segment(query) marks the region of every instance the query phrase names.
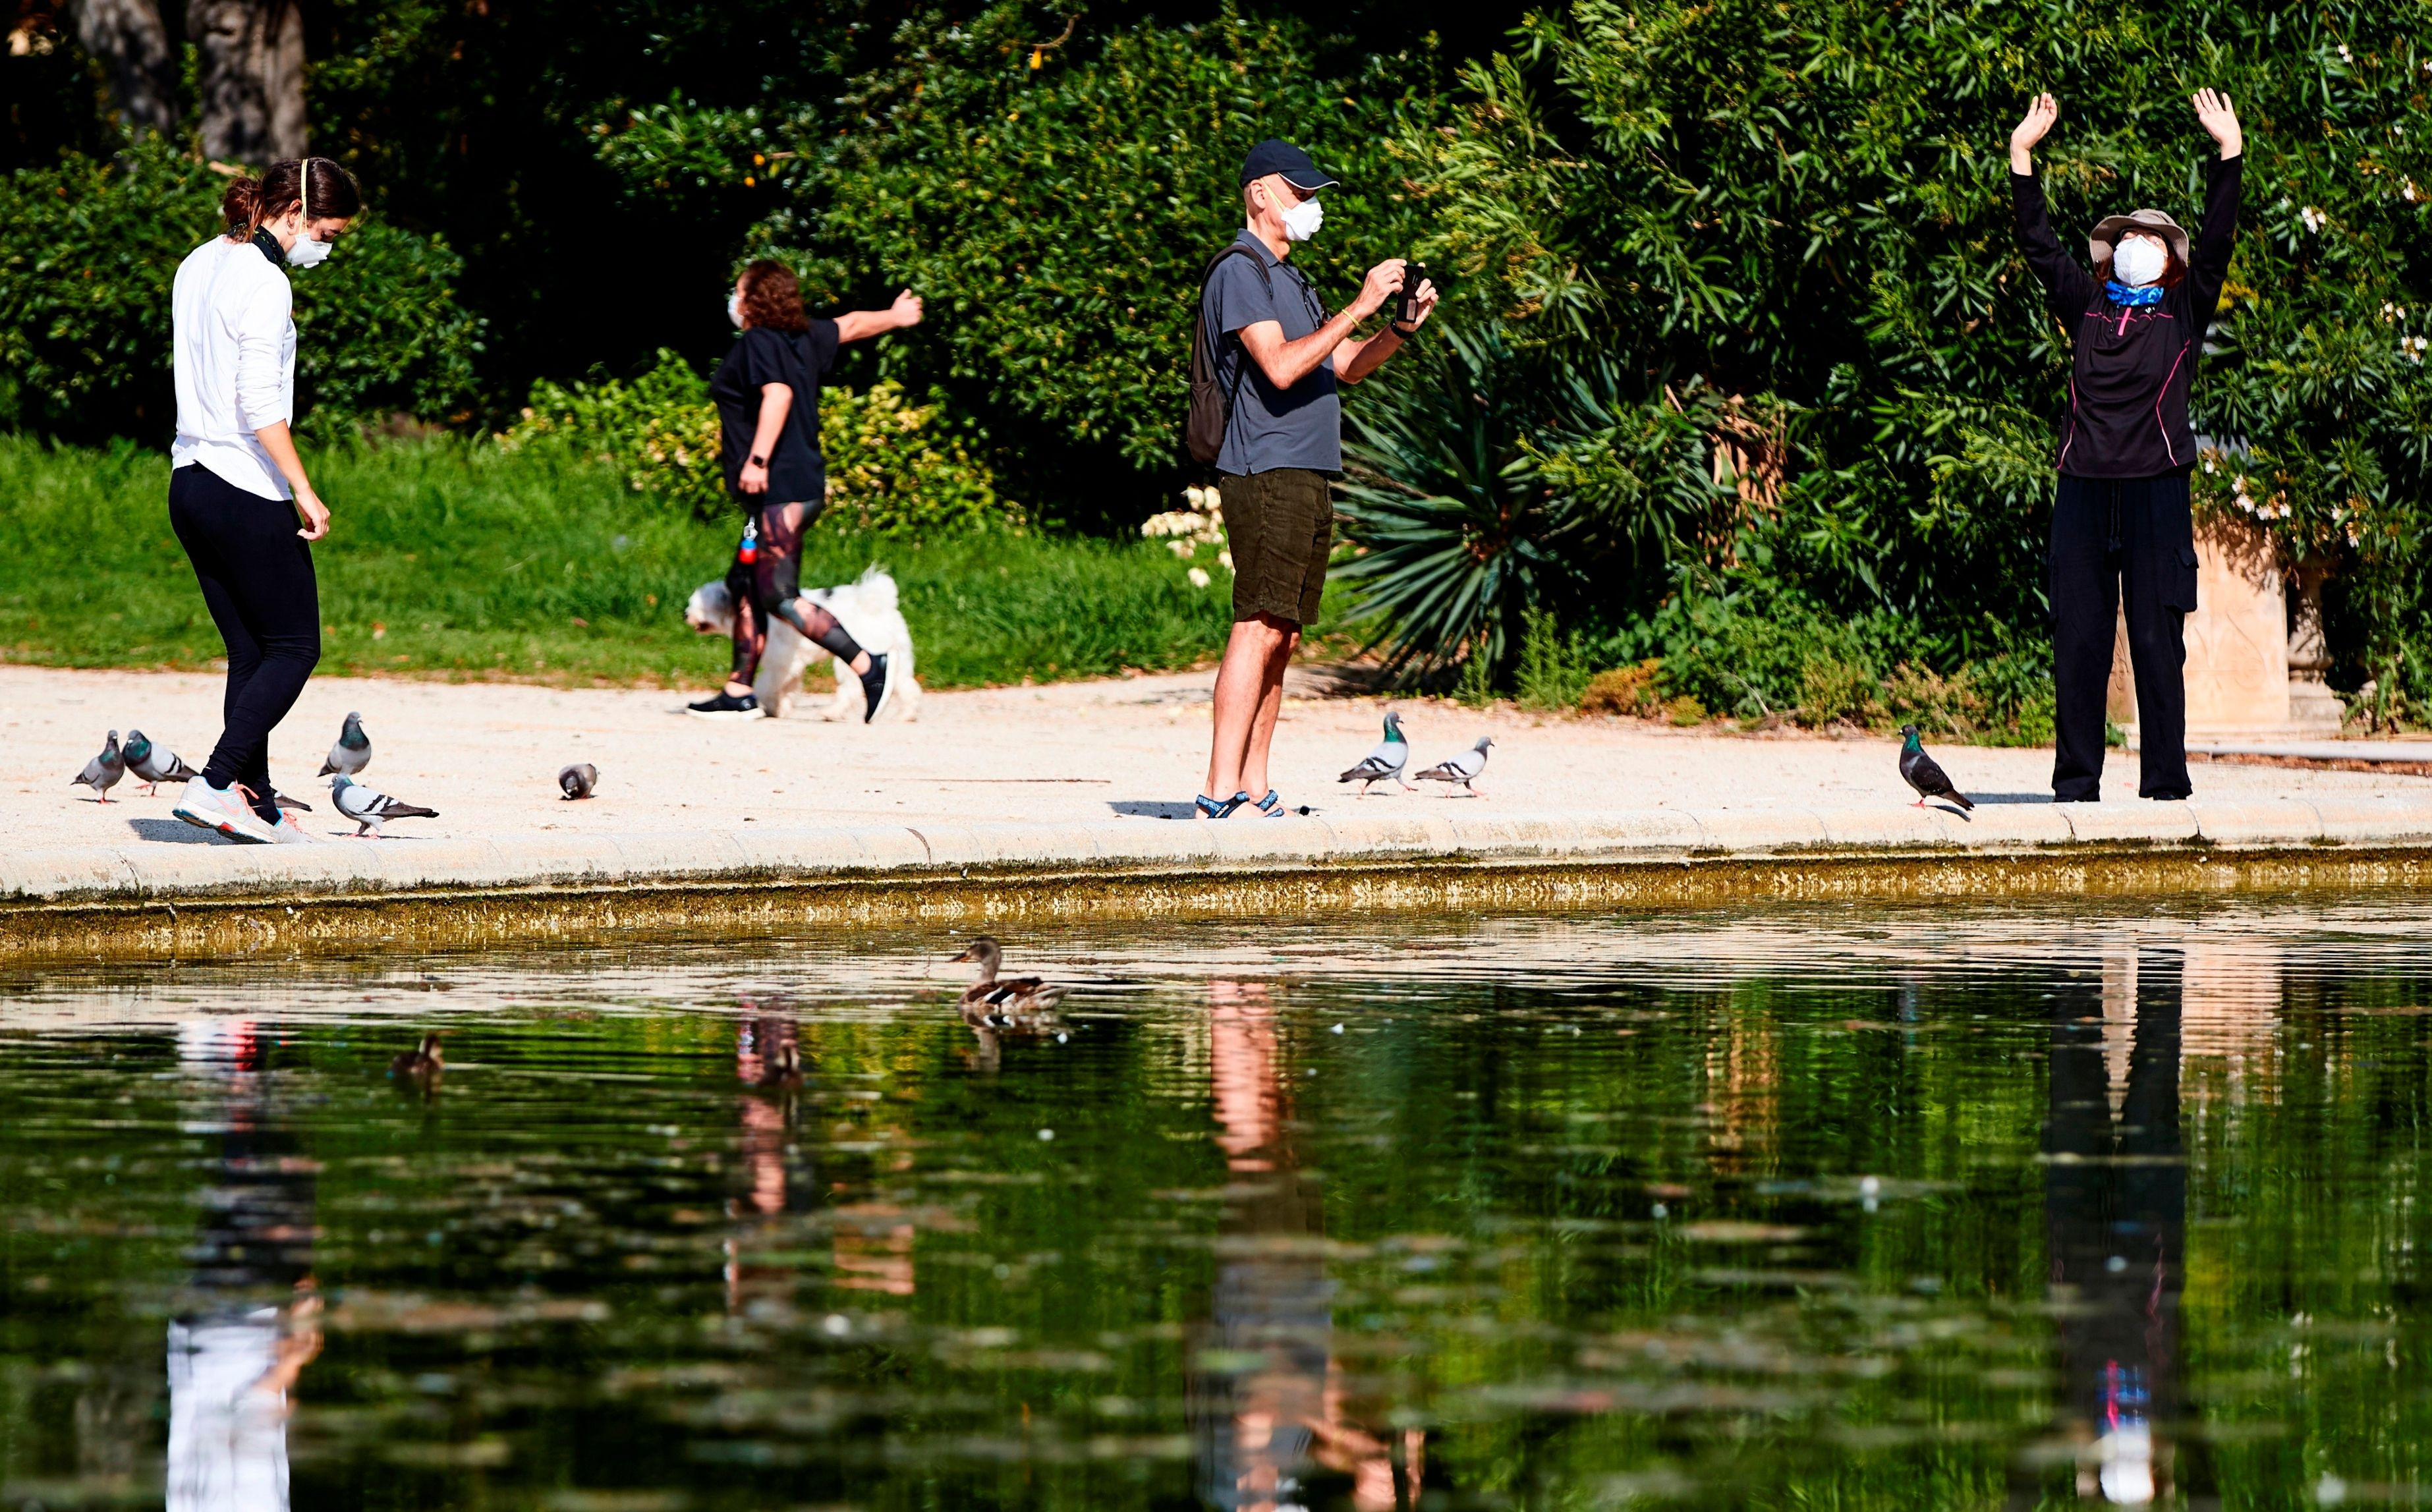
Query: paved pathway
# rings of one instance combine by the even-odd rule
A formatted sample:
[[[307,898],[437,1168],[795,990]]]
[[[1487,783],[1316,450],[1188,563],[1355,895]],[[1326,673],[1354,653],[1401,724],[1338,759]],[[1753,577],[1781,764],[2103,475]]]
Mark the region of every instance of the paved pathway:
[[[347,710],[363,712],[376,749],[366,780],[387,793],[441,810],[440,819],[397,823],[390,845],[583,834],[693,833],[761,825],[789,829],[923,821],[1138,822],[1182,815],[1205,768],[1208,674],[927,695],[916,723],[837,724],[808,716],[732,726],[686,718],[674,693],[335,679],[316,679],[274,741],[274,775],[282,787],[320,805],[307,829],[334,838],[345,832],[312,775]],[[1545,719],[1504,708],[1482,714],[1434,700],[1400,700],[1419,763],[1448,757],[1488,733],[1497,741],[1477,804],[1429,792],[1357,800],[1333,779],[1373,746],[1385,702],[1372,697],[1291,698],[1277,743],[1277,782],[1288,798],[1337,817],[1475,808],[1484,813],[1898,809],[1910,799],[1895,770],[1896,741],[1788,735],[1743,737],[1615,720]],[[0,667],[0,809],[12,848],[225,844],[169,816],[173,789],[146,798],[130,778],[104,807],[68,781],[111,729],[142,728],[199,764],[218,726],[219,682],[207,676]],[[2194,768],[2199,798],[2432,797],[2432,778],[2206,764]],[[1987,805],[2036,803],[2048,797],[2049,750],[1940,748],[1954,781]],[[592,761],[603,774],[598,798],[579,804],[557,798],[553,774],[568,761]],[[2115,752],[2109,787],[2135,809],[2135,758]]]

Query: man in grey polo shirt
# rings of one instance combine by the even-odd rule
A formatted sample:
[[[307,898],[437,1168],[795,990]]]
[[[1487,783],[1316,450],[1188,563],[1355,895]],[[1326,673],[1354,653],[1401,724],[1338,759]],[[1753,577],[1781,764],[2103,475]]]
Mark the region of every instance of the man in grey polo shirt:
[[[1287,262],[1292,244],[1314,236],[1324,217],[1318,191],[1335,185],[1298,147],[1272,139],[1251,149],[1240,174],[1247,225],[1234,244],[1243,251],[1219,259],[1204,293],[1202,313],[1218,379],[1230,401],[1224,438],[1216,461],[1228,546],[1234,563],[1234,624],[1214,689],[1213,739],[1207,785],[1195,804],[1198,816],[1224,818],[1248,802],[1269,816],[1286,812],[1266,773],[1284,675],[1304,626],[1318,613],[1331,545],[1330,479],[1341,470],[1341,412],[1337,383],[1358,383],[1391,356],[1431,312],[1437,296],[1431,283],[1420,284],[1411,324],[1391,323],[1362,340],[1353,330],[1399,295],[1405,262],[1394,258],[1371,268],[1351,306],[1331,317],[1305,278]]]

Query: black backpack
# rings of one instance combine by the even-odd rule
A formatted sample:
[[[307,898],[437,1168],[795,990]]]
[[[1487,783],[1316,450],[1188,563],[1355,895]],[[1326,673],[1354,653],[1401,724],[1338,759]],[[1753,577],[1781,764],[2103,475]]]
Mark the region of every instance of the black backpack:
[[[1272,292],[1272,278],[1263,261],[1248,245],[1236,240],[1213,257],[1203,271],[1200,299],[1195,312],[1190,368],[1190,402],[1185,437],[1190,455],[1200,463],[1213,463],[1222,449],[1229,420],[1229,412],[1242,375],[1237,370],[1233,394],[1227,394],[1219,379],[1214,354],[1208,348],[1205,303],[1208,285],[1224,260],[1236,254],[1250,258],[1262,281]]]

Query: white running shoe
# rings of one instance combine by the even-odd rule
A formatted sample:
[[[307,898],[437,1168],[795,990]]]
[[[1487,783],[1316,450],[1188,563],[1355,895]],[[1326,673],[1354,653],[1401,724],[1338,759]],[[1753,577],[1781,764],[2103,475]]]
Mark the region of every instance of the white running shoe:
[[[211,787],[207,779],[198,776],[187,783],[185,794],[172,811],[176,816],[199,828],[213,831],[244,844],[279,844],[273,830],[255,814],[241,784],[233,783],[222,790]]]
[[[322,843],[302,829],[296,822],[291,810],[281,806],[278,825],[269,827],[275,842],[281,845],[316,844]]]

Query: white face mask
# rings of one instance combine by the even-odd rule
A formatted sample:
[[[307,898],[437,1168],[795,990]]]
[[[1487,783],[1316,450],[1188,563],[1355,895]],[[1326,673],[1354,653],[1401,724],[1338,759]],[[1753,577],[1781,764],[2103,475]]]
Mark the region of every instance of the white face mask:
[[[2160,244],[2146,238],[2122,238],[2114,250],[2112,277],[2129,287],[2140,287],[2152,284],[2162,276],[2168,266],[2168,252]]]
[[[315,240],[307,233],[299,233],[297,240],[284,252],[285,260],[290,265],[299,268],[309,268],[318,264],[327,259],[332,249],[333,244]]]
[[[738,329],[743,328],[744,321],[740,291],[730,293],[726,308],[731,323]]]
[[[1281,211],[1280,218],[1287,241],[1297,243],[1310,241],[1322,225],[1324,217],[1323,202],[1313,195]]]

